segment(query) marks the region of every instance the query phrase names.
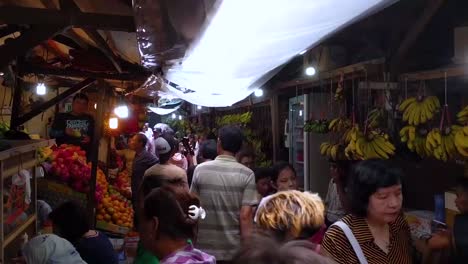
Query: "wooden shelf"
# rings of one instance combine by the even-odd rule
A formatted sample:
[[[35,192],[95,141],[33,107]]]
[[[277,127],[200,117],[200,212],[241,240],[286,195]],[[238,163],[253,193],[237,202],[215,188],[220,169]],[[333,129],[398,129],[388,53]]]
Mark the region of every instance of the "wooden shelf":
[[[459,65],[453,65],[441,68],[425,71],[416,72],[412,73],[408,73],[400,75],[400,80],[403,81],[407,80],[410,81],[417,81],[437,79],[441,79],[445,78],[445,72],[448,78],[453,77],[468,76],[468,64],[461,64]]]
[[[29,216],[29,218],[22,224],[13,230],[10,234],[5,237],[3,244],[3,249],[5,248],[12,242],[22,233],[33,223],[35,223],[36,219],[37,219],[36,214],[32,214],[34,215]]]
[[[38,148],[43,147],[50,146],[55,144],[55,139],[50,139],[52,140],[1,140],[3,141],[13,146],[11,147],[13,148],[0,152],[0,161],[3,160],[7,159],[14,156],[32,151],[34,151]]]
[[[18,173],[18,167],[12,167],[12,168],[4,170],[2,174],[2,179],[4,180]],[[35,160],[29,160],[23,163],[21,168],[19,168],[20,170],[23,169],[27,169],[25,170],[31,169],[37,166],[37,160],[33,159]]]

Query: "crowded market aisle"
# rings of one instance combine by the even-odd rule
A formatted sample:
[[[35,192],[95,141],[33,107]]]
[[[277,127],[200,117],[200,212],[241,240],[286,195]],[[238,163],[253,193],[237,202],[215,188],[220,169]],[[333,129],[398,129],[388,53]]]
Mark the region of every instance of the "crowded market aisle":
[[[94,263],[99,264],[206,264],[413,263],[468,263],[468,114],[466,80],[468,31],[466,17],[468,1],[323,0],[271,1],[214,1],[72,0],[68,1],[22,0],[0,5],[0,189],[0,264]]]

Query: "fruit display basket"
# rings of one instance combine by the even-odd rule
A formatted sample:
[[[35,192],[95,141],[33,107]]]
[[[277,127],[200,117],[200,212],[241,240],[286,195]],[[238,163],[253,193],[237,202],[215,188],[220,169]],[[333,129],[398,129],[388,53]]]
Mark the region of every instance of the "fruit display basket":
[[[122,235],[126,235],[130,230],[129,228],[120,226],[110,223],[103,221],[98,220],[96,223],[96,228],[100,230],[105,231],[116,234]]]
[[[56,208],[60,204],[66,201],[72,200],[77,202],[86,208],[87,203],[87,199],[86,194],[74,190],[68,186],[63,183],[58,182],[53,180],[46,179],[42,179],[38,181],[38,192],[40,195],[40,197],[48,202],[52,208]]]

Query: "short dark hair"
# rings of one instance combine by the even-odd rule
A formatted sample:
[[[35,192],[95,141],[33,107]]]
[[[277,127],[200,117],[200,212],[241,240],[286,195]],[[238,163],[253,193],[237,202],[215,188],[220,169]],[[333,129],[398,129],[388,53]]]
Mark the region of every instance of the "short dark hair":
[[[377,160],[368,160],[366,161],[362,161],[354,166],[347,182],[347,194],[350,204],[351,213],[360,217],[366,217],[367,215],[368,205],[370,196],[377,192],[379,188],[384,188],[400,184],[402,183],[402,171],[389,163],[389,161]]]
[[[296,172],[295,168],[289,163],[285,161],[278,161],[273,167],[272,181],[275,182],[276,182],[278,178],[280,173],[285,169],[289,169],[292,170],[295,175],[297,175]]]
[[[241,130],[238,126],[234,126],[230,125],[229,126],[225,126],[220,129],[218,135],[218,137],[220,141],[222,149],[226,151],[230,152],[234,154],[237,154],[241,148],[242,147],[244,138]]]
[[[242,158],[247,157],[251,157],[253,159],[255,157],[255,153],[254,152],[250,146],[243,146],[239,152],[237,154],[237,158],[238,162],[241,162]]]
[[[287,243],[283,244],[268,236],[264,235],[255,235],[247,241],[246,241],[234,258],[233,263],[236,264],[329,264],[333,263],[331,260],[315,252],[315,245],[307,240],[294,240]]]
[[[87,102],[89,102],[89,100],[88,96],[83,93],[77,93],[73,98],[73,102],[77,100],[83,100]]]
[[[272,168],[267,167],[264,167],[260,168],[256,168],[254,169],[255,179],[256,184],[259,180],[267,178],[271,178],[272,177],[274,173]]]
[[[216,159],[217,155],[218,155],[217,150],[217,145],[216,140],[210,139],[211,140],[206,140],[201,143],[199,147],[199,154],[202,158],[212,160]]]
[[[188,216],[189,207],[193,205],[200,207],[200,201],[196,195],[186,191],[181,191],[175,192],[167,187],[161,187],[152,190],[145,198],[143,212],[146,219],[158,218],[158,230],[160,234],[163,234],[173,239],[194,239],[196,235],[196,229],[198,221],[193,219]]]
[[[60,236],[66,239],[71,243],[75,245],[85,233],[89,231],[91,227],[88,221],[87,213],[85,209],[78,203],[74,201],[67,201],[58,206],[58,207],[49,214],[49,217],[53,224],[58,227],[60,232]]]
[[[141,133],[138,133],[133,136],[137,136],[139,142],[142,143],[143,147],[146,147],[147,143],[148,145],[148,140],[147,136]]]

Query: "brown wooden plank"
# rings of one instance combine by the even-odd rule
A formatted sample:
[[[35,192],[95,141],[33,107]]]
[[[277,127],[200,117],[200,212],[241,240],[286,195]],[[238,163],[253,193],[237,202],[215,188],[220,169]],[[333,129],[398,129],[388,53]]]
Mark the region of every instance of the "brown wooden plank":
[[[373,67],[377,66],[377,67],[382,65],[386,62],[384,58],[379,58],[381,59],[376,59],[362,62],[350,65],[332,70],[324,72],[317,72],[316,75],[309,78],[304,78],[292,80],[287,82],[283,82],[275,85],[274,90],[287,89],[287,88],[296,87],[297,85],[302,86],[310,86],[320,84],[320,80],[321,81],[332,78],[338,78],[342,74],[349,74],[353,73],[354,74],[359,71],[362,72],[366,71],[371,71]]]
[[[445,78],[445,72],[448,78],[455,77],[468,76],[468,64],[463,64],[455,66],[448,67],[435,69],[433,70],[408,73],[400,75],[400,80],[402,81],[406,80],[411,81],[428,80]]]
[[[137,81],[145,81],[148,76],[152,73],[148,72],[122,73],[93,72],[84,70],[71,69],[63,68],[65,69],[40,67],[40,66],[25,65],[20,71],[25,74],[28,73],[51,75],[63,76],[85,78],[90,78],[101,79]]]
[[[45,40],[52,38],[56,34],[64,29],[62,26],[53,25],[55,26],[32,28],[26,31],[23,31],[21,35],[17,38],[13,39],[9,41],[6,41],[4,45],[0,46],[0,67],[2,67],[18,56],[23,55],[29,50],[34,47],[38,45]]]
[[[20,7],[14,6],[2,6],[0,9],[0,22],[4,24],[18,24],[41,25],[59,26],[62,27],[69,26],[117,31],[134,32],[135,30],[134,16],[110,15],[97,13],[67,12],[52,9]]]
[[[400,66],[407,54],[410,49],[436,13],[446,0],[433,0],[428,3],[423,11],[419,17],[410,27],[402,41],[391,62],[390,67],[391,72],[393,76],[398,73]]]

